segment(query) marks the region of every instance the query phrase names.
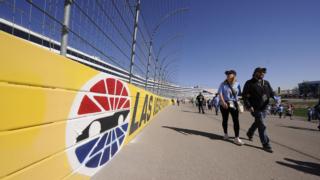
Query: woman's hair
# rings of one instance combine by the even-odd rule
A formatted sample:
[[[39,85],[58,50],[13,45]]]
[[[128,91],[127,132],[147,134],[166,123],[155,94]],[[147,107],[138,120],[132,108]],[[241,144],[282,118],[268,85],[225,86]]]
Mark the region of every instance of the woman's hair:
[[[231,83],[232,84],[234,84],[237,80],[236,75],[234,75],[232,80]],[[225,82],[228,82],[228,78],[226,78]]]

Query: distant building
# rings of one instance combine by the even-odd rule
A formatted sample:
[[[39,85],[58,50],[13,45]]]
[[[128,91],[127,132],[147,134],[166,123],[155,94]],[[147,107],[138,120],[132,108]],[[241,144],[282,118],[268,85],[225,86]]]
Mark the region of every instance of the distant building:
[[[320,97],[320,81],[306,81],[298,84],[299,92],[300,95],[306,97],[313,97],[315,98]]]
[[[281,95],[294,95],[299,93],[297,92],[295,92],[294,89],[290,89],[286,90],[280,90],[280,93],[277,94]]]
[[[279,92],[279,89],[277,95],[281,96],[283,98],[299,98],[299,92],[298,88],[292,88],[294,89],[280,90]]]

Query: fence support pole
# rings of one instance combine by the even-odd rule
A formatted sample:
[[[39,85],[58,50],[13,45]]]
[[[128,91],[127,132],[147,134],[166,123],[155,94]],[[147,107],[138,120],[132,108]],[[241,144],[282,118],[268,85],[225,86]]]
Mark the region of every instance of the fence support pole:
[[[156,58],[155,62],[155,66],[154,79],[153,89],[153,93],[155,93],[156,79],[156,74],[157,68],[158,58]]]
[[[138,26],[138,22],[140,10],[140,0],[137,0],[135,16],[134,29],[132,39],[133,37],[132,41],[131,54],[130,71],[129,78],[129,83],[132,83],[133,69],[135,56],[135,52],[136,42]]]
[[[148,80],[149,76],[148,78],[149,69],[151,58],[152,43],[152,41],[150,41],[149,48],[148,60],[147,67],[146,76],[145,89],[147,89],[148,84]]]
[[[62,30],[61,41],[60,54],[64,56],[66,56],[67,52],[68,38],[69,27],[70,15],[71,9],[71,5],[73,2],[73,0],[65,0],[64,7],[64,14]]]
[[[160,65],[158,79],[158,83],[157,94],[159,95],[160,92],[159,92],[161,80],[161,71],[162,67]]]

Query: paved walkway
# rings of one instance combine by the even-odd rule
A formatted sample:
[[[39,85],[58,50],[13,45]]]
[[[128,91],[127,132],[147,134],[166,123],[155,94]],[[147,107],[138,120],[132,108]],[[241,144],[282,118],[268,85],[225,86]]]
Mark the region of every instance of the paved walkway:
[[[115,180],[119,179],[142,180],[158,179],[163,180],[176,180],[180,179],[195,180],[241,180],[257,180],[288,180],[299,180],[320,179],[320,131],[317,130],[317,124],[299,120],[279,119],[276,117],[268,117],[268,130],[272,143],[274,151],[273,155],[262,150],[257,133],[252,142],[248,141],[245,134],[252,121],[252,117],[247,113],[240,114],[240,124],[241,128],[240,135],[246,144],[243,146],[238,146],[233,144],[232,140],[226,141],[222,140],[223,131],[221,125],[221,116],[216,116],[211,112],[204,114],[198,114],[196,108],[189,105],[184,105],[179,107],[175,106],[169,107],[160,113],[135,139],[122,149],[114,160],[92,178],[97,180],[111,179]],[[229,125],[229,135],[233,135],[232,121],[230,118]]]

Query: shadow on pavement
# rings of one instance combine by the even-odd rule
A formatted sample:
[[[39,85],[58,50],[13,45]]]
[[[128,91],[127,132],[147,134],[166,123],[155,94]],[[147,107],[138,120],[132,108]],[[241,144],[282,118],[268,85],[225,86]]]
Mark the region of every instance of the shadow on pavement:
[[[289,162],[276,161],[276,163],[277,163],[284,166],[289,167],[302,172],[318,176],[320,176],[320,164],[311,162],[300,161],[287,158],[285,158],[283,159]]]
[[[195,113],[199,113],[195,111],[182,110],[182,112],[186,112]]]
[[[256,146],[252,145],[246,143],[246,144],[243,145],[245,146],[257,149],[262,150],[264,149],[261,147]]]
[[[293,129],[301,130],[314,131],[318,131],[320,130],[314,129],[301,127],[293,126],[289,126],[281,125],[278,127],[283,127]]]
[[[204,113],[199,113],[199,111],[197,110],[193,111],[185,110],[180,110],[183,112],[189,113],[202,114]],[[205,113],[204,114],[207,115],[209,114],[210,116],[213,111],[205,110]]]
[[[179,128],[175,127],[163,126],[161,127],[177,131],[178,132],[185,135],[197,135],[205,137],[212,139],[222,140],[223,138],[223,136],[211,133],[199,131],[195,130]]]
[[[209,138],[210,139],[217,140],[221,140],[234,144],[233,139],[223,140],[223,136],[212,133],[211,133],[200,131],[188,129],[179,128],[175,127],[165,126],[161,126],[164,128],[170,129],[178,132],[185,135],[197,135]],[[251,145],[246,143],[246,144],[243,145],[249,147],[262,150],[262,148],[257,146]]]
[[[182,112],[192,113],[201,114],[203,114],[198,112],[199,111],[194,111],[182,110]]]

